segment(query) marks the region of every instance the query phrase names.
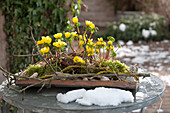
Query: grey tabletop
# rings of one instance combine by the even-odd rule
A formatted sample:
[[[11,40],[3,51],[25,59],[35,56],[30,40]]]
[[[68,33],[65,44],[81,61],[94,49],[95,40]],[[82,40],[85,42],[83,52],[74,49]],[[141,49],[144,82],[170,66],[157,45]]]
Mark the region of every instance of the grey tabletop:
[[[107,106],[103,107],[99,106],[92,105],[94,106],[83,106],[73,102],[66,104],[61,103],[56,100],[56,95],[59,93],[63,93],[71,89],[66,88],[51,88],[47,89],[45,88],[39,93],[37,93],[37,89],[36,88],[32,88],[27,90],[24,96],[24,100],[22,100],[23,95],[14,91],[10,90],[7,94],[3,95],[3,100],[10,104],[22,109],[24,109],[35,112],[44,113],[81,113],[114,113],[118,113],[131,111],[136,109],[140,109],[144,107],[148,106],[158,101],[160,98],[158,95],[162,96],[165,89],[165,86],[162,80],[155,76],[151,76],[146,79],[144,79],[140,82],[139,91],[137,92],[142,92],[146,95],[142,98],[138,98],[132,103],[123,103],[117,106]],[[0,89],[1,95],[7,91],[6,83],[2,83],[4,84],[0,85]],[[151,87],[150,83],[151,83],[153,87]],[[156,88],[157,94],[155,91]]]

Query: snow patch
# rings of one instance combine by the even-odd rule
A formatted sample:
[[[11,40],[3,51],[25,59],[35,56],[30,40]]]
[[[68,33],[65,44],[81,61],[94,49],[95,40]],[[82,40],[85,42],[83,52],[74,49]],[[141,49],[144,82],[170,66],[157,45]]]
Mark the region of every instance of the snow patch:
[[[121,40],[120,40],[117,42],[121,45],[122,45],[126,44]]]
[[[164,110],[162,109],[158,109],[157,112],[159,113],[160,112],[164,112]]]
[[[169,43],[169,40],[163,40],[164,43]]]
[[[141,64],[145,62],[146,62],[150,61],[146,58],[142,56],[138,56],[140,57],[136,57],[132,59],[132,63],[137,63]]]
[[[170,75],[165,75],[167,76],[161,76],[160,79],[167,83],[168,86],[170,86]]]
[[[123,32],[126,30],[126,25],[122,23],[122,24],[119,25],[119,30]]]
[[[82,98],[84,94],[86,91],[85,89],[80,89],[76,90],[70,91],[65,94],[60,93],[56,96],[57,100],[63,103],[68,103],[74,101],[79,98]]]
[[[128,46],[133,45],[133,41],[130,40],[126,43]]]
[[[136,95],[136,99],[139,100],[139,99],[142,100],[146,97],[147,97],[147,95],[141,92],[137,92]]]
[[[122,103],[123,102],[133,102],[134,100],[134,98],[131,92],[119,89],[114,88],[110,88],[98,87],[100,88],[96,88],[93,90],[87,90],[87,91],[83,89],[78,90],[74,90],[69,92],[65,94],[61,94],[61,93],[57,95],[57,100],[63,103],[67,103],[76,100],[75,102],[79,103],[78,104],[90,106],[90,105],[107,106],[116,106]],[[84,91],[81,91],[82,90]]]

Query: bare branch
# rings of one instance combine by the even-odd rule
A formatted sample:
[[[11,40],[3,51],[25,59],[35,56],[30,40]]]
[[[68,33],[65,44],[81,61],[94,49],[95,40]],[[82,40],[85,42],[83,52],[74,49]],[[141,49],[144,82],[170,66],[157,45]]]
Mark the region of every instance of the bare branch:
[[[48,64],[46,65],[50,65],[49,66],[53,72],[54,72],[56,76],[58,75],[53,68],[48,62],[42,55],[40,51],[39,47],[36,43],[36,41],[33,35],[32,31],[32,27],[30,25],[29,27],[31,31],[31,35],[37,49],[38,53],[42,60],[46,62]]]

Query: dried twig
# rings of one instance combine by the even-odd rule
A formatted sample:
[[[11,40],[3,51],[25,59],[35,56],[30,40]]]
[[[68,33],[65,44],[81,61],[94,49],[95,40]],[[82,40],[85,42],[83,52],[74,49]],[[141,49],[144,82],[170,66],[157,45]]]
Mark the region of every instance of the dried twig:
[[[36,41],[33,35],[32,31],[32,27],[30,25],[29,27],[31,30],[31,35],[34,42],[36,46],[38,53],[42,60],[46,62],[47,66],[48,64],[49,66],[53,72],[54,72],[56,76],[58,75],[54,69],[53,68],[48,62],[42,55],[40,51],[39,47],[36,43]]]
[[[21,57],[28,57],[37,56],[39,54],[29,54],[27,55],[14,55],[12,56]]]

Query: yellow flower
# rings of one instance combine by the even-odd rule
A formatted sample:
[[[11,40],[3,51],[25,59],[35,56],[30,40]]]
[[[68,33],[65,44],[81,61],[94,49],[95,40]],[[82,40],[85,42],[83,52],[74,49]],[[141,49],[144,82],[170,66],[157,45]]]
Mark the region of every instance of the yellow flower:
[[[46,38],[45,43],[50,44],[52,40],[49,36],[46,36]]]
[[[84,60],[80,60],[80,63],[84,64],[86,62]]]
[[[95,28],[95,25],[93,23],[89,26],[93,29]]]
[[[88,43],[92,43],[93,39],[88,39]]]
[[[102,42],[103,40],[103,38],[98,38],[98,41]]]
[[[102,43],[99,41],[97,41],[96,45],[97,44],[99,47]]]
[[[43,37],[42,35],[41,40],[44,44],[45,42],[46,37],[44,36]]]
[[[109,50],[109,46],[107,46],[106,49]]]
[[[78,22],[78,18],[77,17],[73,17],[72,20],[74,24],[77,24]]]
[[[83,63],[84,65],[85,61],[80,58],[81,57],[75,56],[73,60],[75,63]]]
[[[57,39],[62,37],[62,33],[58,33],[54,35],[55,39],[56,37]]]
[[[94,54],[95,49],[93,48],[91,48],[87,46],[86,48],[88,53],[88,56],[93,56]]]
[[[52,39],[48,36],[44,37],[43,35],[42,37],[42,42],[49,44],[51,43]]]
[[[79,42],[79,45],[83,45],[84,43],[83,39],[82,41],[81,39]]]
[[[93,23],[90,21],[86,20],[85,22],[86,26],[91,26]]]
[[[78,36],[77,32],[71,32],[72,35],[76,37],[77,36]]]
[[[106,42],[102,42],[101,46],[102,44],[102,46],[106,46]]]
[[[73,60],[76,64],[77,63],[81,61],[81,59],[77,56],[75,56]]]
[[[59,42],[55,42],[54,41],[53,46],[58,47],[58,48],[63,47],[67,45],[68,44],[60,40],[57,41]]]
[[[114,47],[110,47],[111,50],[114,50]]]
[[[65,35],[66,38],[70,38],[71,34],[68,32],[66,32]]]
[[[96,45],[96,44],[92,42],[92,44],[91,44],[94,48]]]
[[[40,51],[42,54],[50,52],[49,51],[49,47],[45,47],[40,50]]]
[[[97,50],[94,52],[99,53],[99,49],[95,49]]]
[[[43,44],[45,43],[41,40],[39,41],[37,41],[37,45]]]
[[[83,39],[82,35],[79,35],[79,39]]]
[[[108,41],[107,43],[108,45],[112,45],[112,41]]]

